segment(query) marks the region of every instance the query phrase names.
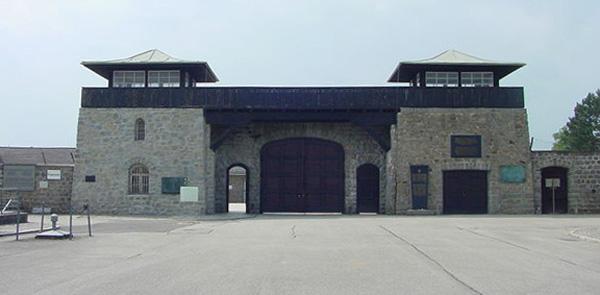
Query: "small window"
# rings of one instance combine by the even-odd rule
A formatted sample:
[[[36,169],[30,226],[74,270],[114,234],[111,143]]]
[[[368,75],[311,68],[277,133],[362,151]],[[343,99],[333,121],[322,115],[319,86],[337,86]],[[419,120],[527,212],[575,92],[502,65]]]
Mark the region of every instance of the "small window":
[[[494,85],[493,72],[461,72],[461,87],[493,87]]]
[[[136,164],[131,167],[129,171],[129,194],[149,194],[149,171],[145,166],[140,164]]]
[[[135,121],[134,136],[135,141],[140,141],[145,140],[145,122],[143,119],[139,118]]]
[[[148,87],[180,87],[180,71],[148,71]]]
[[[86,175],[85,178],[85,182],[96,182],[96,176],[94,175]]]
[[[145,87],[145,75],[144,71],[113,71],[113,87],[118,88],[138,88]]]
[[[426,72],[426,87],[458,87],[458,72]]]
[[[481,152],[481,136],[477,135],[452,135],[451,138],[451,157],[455,157],[459,158],[463,157],[468,158],[480,158],[482,153]]]

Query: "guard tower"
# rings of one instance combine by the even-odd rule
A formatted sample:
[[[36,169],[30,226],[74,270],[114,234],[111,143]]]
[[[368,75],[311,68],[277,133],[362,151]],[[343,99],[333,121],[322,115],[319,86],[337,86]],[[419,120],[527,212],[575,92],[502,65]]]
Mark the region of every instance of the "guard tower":
[[[208,82],[217,82],[218,78],[207,63],[203,61],[192,61],[175,58],[157,49],[152,49],[127,58],[103,61],[87,61],[81,62],[84,66],[101,76],[107,79],[109,88],[179,88],[196,87],[197,83]]]
[[[499,82],[502,78],[524,66],[524,63],[504,62],[500,62],[483,59],[454,50],[448,50],[432,58],[414,61],[401,61],[387,82],[407,82],[413,87],[499,87]]]

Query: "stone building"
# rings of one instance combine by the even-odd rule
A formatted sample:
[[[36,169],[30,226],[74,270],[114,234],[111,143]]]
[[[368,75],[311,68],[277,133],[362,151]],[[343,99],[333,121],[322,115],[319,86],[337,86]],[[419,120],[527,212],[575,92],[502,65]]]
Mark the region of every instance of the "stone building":
[[[227,212],[229,203],[237,198],[229,197],[231,167],[243,167],[244,173],[246,211],[250,213],[275,212],[320,212],[404,214],[414,212],[449,213],[534,213],[539,198],[535,197],[527,118],[522,87],[502,87],[500,80],[525,64],[487,61],[451,49],[427,60],[401,62],[390,77],[390,86],[368,87],[233,87],[212,85],[218,79],[206,62],[179,60],[157,50],[151,50],[131,57],[117,60],[82,62],[84,66],[107,79],[109,87],[83,88],[79,116],[73,194],[75,202],[89,200],[96,212],[116,214],[209,214]]]
[[[534,184],[534,200],[536,213],[600,213],[600,153],[575,153],[552,151],[537,151],[532,153]]]
[[[0,206],[4,206],[10,199],[16,200],[19,193],[22,209],[29,211],[43,206],[52,212],[61,213],[68,212],[69,201],[72,190],[75,148],[42,148],[20,147],[0,147]]]

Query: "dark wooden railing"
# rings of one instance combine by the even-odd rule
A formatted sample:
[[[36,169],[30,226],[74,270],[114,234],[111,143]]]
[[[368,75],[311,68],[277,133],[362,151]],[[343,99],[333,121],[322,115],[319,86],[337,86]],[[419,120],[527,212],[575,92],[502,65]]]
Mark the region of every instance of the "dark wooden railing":
[[[396,111],[404,107],[416,107],[429,108],[433,107],[452,108],[524,108],[523,87],[475,88],[423,88],[401,87],[200,87],[198,88],[82,88],[82,107],[91,108],[107,108],[116,107],[133,108],[140,107],[163,108],[203,108],[215,110],[271,110],[324,111],[329,110]]]

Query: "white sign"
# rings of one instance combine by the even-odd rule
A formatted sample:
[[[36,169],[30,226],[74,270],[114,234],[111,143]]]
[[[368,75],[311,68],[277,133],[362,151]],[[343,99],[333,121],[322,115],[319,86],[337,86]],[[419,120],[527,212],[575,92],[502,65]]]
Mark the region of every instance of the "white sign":
[[[61,180],[61,170],[47,170],[47,180]]]
[[[545,186],[548,188],[556,188],[560,187],[560,178],[547,178],[545,181]]]
[[[180,189],[180,202],[198,202],[198,191],[199,191],[198,187],[190,186],[181,186]]]
[[[40,181],[39,184],[39,188],[42,189],[47,189],[48,187],[48,182],[46,181]]]

